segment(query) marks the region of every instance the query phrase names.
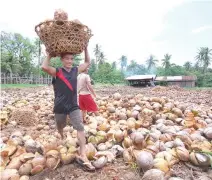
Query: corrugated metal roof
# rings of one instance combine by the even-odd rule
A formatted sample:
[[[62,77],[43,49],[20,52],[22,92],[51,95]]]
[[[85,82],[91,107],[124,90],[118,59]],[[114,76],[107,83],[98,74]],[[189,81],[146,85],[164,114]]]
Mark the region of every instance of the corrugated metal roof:
[[[197,77],[195,76],[160,76],[156,77],[156,75],[136,75],[128,77],[127,76],[126,80],[149,80],[153,78],[153,80],[158,81],[196,81],[197,79]]]
[[[149,79],[153,79],[151,78],[155,79],[156,75],[135,75],[133,76],[127,77],[126,80],[140,80]]]
[[[161,76],[159,77],[158,77],[154,80],[159,81],[194,81],[198,78],[195,76]]]

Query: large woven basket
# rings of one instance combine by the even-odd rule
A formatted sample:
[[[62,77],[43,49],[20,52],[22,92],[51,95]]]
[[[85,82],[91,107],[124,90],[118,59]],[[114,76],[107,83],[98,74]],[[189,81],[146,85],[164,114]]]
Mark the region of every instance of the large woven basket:
[[[86,26],[82,24],[76,22],[70,21],[60,21],[50,20],[41,23],[36,26],[35,25],[35,30],[38,36],[39,36],[41,40],[44,44],[48,53],[52,56],[60,56],[61,53],[65,53],[66,52],[74,54],[78,54],[82,53],[84,49],[92,35],[90,29]]]

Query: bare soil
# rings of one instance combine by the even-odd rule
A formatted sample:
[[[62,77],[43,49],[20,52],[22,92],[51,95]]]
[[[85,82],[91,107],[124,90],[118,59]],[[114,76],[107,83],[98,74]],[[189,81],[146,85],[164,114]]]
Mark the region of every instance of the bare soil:
[[[76,163],[63,166],[60,167],[53,171],[47,170],[46,170],[41,173],[30,178],[30,180],[39,180],[43,179],[56,180],[103,180],[134,180],[141,179],[141,177],[138,171],[139,170],[134,169],[131,167],[124,164],[123,160],[119,157],[113,164],[109,164],[101,169],[94,172],[86,172],[82,170],[80,166]]]

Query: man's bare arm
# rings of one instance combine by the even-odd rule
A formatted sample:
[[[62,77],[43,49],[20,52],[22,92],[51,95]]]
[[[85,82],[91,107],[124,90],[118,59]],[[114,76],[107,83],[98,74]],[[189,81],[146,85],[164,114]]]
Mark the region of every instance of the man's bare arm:
[[[94,97],[96,97],[96,95],[92,85],[91,84],[91,80],[89,75],[87,75],[85,81],[85,82],[87,86],[87,87]]]
[[[86,46],[84,53],[85,51],[85,62],[83,64],[79,65],[78,70],[79,74],[80,73],[84,71],[89,67],[90,63],[90,57]]]
[[[56,76],[56,68],[55,68],[51,66],[50,65],[51,56],[48,55],[46,59],[43,61],[42,66],[42,70],[50,75],[54,77]]]
[[[96,95],[94,90],[92,86],[90,80],[89,82],[88,80],[87,85],[88,88],[95,98],[96,98]]]

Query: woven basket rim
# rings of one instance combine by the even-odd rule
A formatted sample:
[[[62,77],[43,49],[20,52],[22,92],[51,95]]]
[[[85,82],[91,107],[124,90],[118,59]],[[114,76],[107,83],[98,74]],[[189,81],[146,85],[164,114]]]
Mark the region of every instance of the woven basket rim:
[[[91,29],[87,26],[83,24],[75,22],[72,20],[73,21],[69,20],[47,20],[45,21],[44,21],[40,23],[35,26],[35,32],[38,33],[38,32],[37,28],[43,24],[45,24],[51,22],[62,22],[66,23],[69,22],[79,25],[83,26],[89,29],[89,30]],[[91,35],[92,37],[92,34]]]

